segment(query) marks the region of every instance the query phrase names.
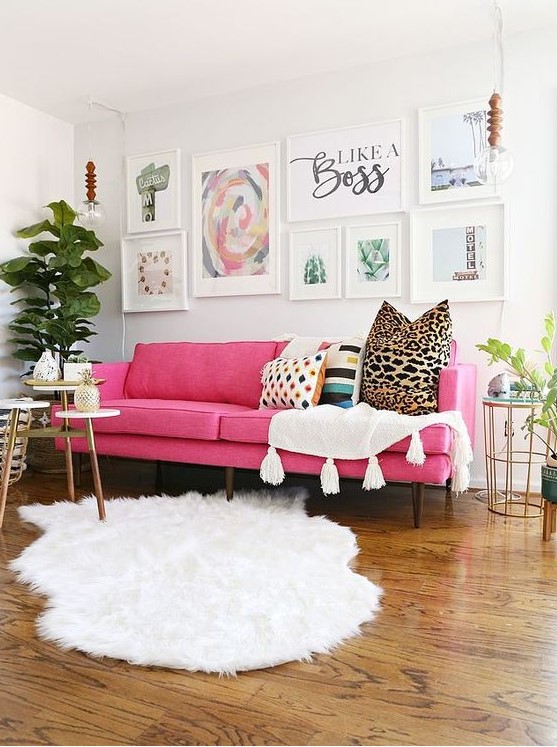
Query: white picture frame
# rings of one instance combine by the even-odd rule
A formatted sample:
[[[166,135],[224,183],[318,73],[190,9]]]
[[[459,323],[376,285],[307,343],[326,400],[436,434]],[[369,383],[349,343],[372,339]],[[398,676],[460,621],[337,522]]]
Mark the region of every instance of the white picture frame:
[[[264,144],[195,155],[192,159],[193,186],[192,191],[193,207],[193,295],[203,297],[280,293],[279,200],[280,143],[273,142]]]
[[[180,149],[173,149],[127,157],[126,166],[127,233],[147,233],[181,228],[181,192]]]
[[[345,298],[382,298],[397,297],[401,296],[401,262],[400,258],[401,242],[401,222],[396,222],[346,226],[345,237]]]
[[[289,222],[304,221],[404,211],[405,122],[402,118],[388,121],[291,136],[287,140],[287,217]]]
[[[185,231],[173,231],[139,236],[127,236],[122,238],[121,249],[122,307],[123,313],[138,312],[187,310],[188,306],[187,289],[187,243]]]
[[[341,298],[342,292],[341,269],[341,228],[309,229],[293,231],[289,233],[289,300],[316,300]]]
[[[488,204],[477,203],[465,205],[418,209],[411,213],[411,299],[412,303],[433,302],[446,298],[451,302],[501,301],[506,299],[507,285],[506,231],[505,205],[500,202]]]
[[[493,199],[498,195],[498,187],[482,184],[478,181],[474,171],[474,160],[487,145],[487,111],[489,107],[487,98],[419,109],[419,204],[442,203],[484,198]]]

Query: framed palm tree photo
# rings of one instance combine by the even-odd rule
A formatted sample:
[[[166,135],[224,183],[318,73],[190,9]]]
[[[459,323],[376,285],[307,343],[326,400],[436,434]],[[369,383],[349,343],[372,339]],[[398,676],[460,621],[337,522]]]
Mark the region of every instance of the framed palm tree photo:
[[[401,296],[400,283],[400,223],[379,224],[348,227],[346,231],[346,285],[345,292],[347,298],[396,297]]]
[[[420,203],[440,203],[481,198],[492,198],[497,195],[499,189],[479,182],[474,169],[475,160],[487,145],[487,95],[485,99],[481,99],[442,106],[419,109],[419,193]]]

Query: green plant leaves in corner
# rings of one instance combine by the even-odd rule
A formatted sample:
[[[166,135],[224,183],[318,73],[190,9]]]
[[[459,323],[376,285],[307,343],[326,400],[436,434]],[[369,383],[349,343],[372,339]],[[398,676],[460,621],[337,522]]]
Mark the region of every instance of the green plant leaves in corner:
[[[0,264],[0,278],[21,295],[13,302],[21,308],[8,326],[13,334],[10,342],[17,347],[13,357],[27,361],[37,361],[46,348],[59,353],[64,361],[70,353],[79,354],[84,351],[74,349],[75,343],[87,341],[94,333],[90,319],[100,312],[100,302],[96,294],[87,290],[108,280],[111,276],[110,271],[86,254],[97,250],[103,245],[94,232],[74,223],[77,213],[62,199],[47,206],[53,213],[53,222],[46,220],[18,230],[17,237],[29,239],[49,232],[55,239],[40,238],[28,245],[28,253]]]

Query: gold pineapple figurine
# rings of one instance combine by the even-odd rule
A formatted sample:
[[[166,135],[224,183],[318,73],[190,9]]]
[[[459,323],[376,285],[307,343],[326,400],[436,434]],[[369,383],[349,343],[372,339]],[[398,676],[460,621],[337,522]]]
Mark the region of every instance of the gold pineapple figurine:
[[[96,384],[91,370],[84,370],[80,377],[80,382],[74,393],[74,404],[77,411],[84,412],[94,412],[98,410],[100,406],[100,391]]]

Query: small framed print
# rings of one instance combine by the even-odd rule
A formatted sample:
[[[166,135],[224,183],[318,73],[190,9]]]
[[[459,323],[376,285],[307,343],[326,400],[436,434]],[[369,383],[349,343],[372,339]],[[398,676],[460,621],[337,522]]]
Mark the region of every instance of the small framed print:
[[[420,203],[442,203],[482,198],[494,198],[498,191],[496,187],[484,184],[478,181],[474,168],[475,159],[487,146],[487,100],[480,99],[455,104],[419,109],[419,187]]]
[[[291,232],[289,238],[290,248],[290,300],[305,300],[332,299],[341,297],[341,267],[340,244],[340,228],[327,228],[295,231]]]
[[[400,223],[390,223],[347,227],[346,232],[345,292],[347,298],[396,297],[401,295],[400,284]]]
[[[128,157],[126,176],[127,198],[127,233],[139,233],[180,228],[180,150],[171,150]]]
[[[124,312],[163,311],[182,310],[187,309],[186,244],[185,232],[179,231],[135,237],[123,237],[122,242],[122,304]]]
[[[506,298],[505,210],[503,202],[416,210],[411,215],[411,299],[413,303],[430,302],[445,298],[451,301],[498,301]]]

